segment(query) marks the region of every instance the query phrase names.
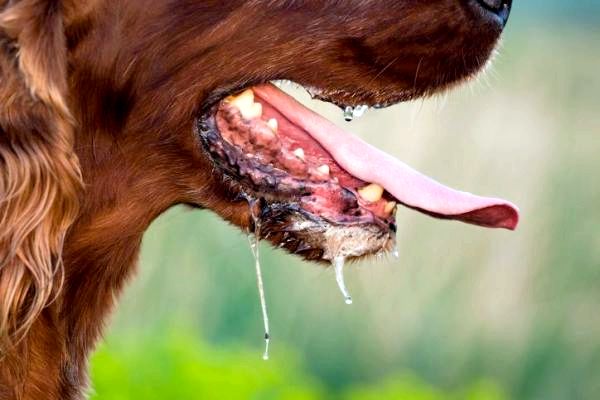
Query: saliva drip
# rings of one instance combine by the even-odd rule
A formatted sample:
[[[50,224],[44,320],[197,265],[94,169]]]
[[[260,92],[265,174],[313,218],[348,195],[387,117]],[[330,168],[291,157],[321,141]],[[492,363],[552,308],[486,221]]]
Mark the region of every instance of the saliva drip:
[[[350,106],[347,106],[344,110],[344,117],[345,121],[350,122],[354,119],[354,108]]]
[[[261,269],[260,260],[259,244],[260,238],[260,227],[261,225],[260,216],[256,210],[256,203],[250,203],[250,209],[254,224],[254,233],[249,234],[248,239],[255,262],[255,268],[257,279],[257,284],[263,319],[264,329],[265,350],[263,356],[263,360],[269,360],[269,355],[270,333],[268,315]]]
[[[356,107],[355,107],[353,111],[353,117],[355,118],[359,118],[363,116],[366,112],[368,110],[368,106],[366,105],[360,105]]]
[[[393,246],[392,253],[392,254],[394,258],[399,259],[400,257],[400,256],[397,244]]]
[[[344,118],[347,122],[351,122],[352,120],[356,118],[357,119],[363,116],[368,109],[368,105],[361,105],[354,107],[350,106],[346,106],[344,110]]]
[[[341,256],[337,256],[331,261],[335,271],[336,279],[337,283],[341,292],[345,299],[345,303],[349,305],[353,303],[352,298],[346,287],[344,279],[344,275],[343,271],[345,263],[345,257]]]

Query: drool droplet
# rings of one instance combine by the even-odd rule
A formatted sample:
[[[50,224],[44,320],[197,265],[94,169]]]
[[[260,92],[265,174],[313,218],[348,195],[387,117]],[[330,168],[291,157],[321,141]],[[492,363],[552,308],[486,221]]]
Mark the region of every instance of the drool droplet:
[[[345,284],[343,270],[345,263],[345,258],[342,256],[336,256],[332,262],[335,271],[336,279],[338,285],[341,292],[345,299],[345,303],[349,305],[353,303],[352,298],[347,289]]]
[[[269,360],[269,349],[270,337],[268,333],[265,333],[265,350],[263,356],[263,360]]]
[[[400,258],[399,249],[398,251],[398,246],[396,245],[395,244],[392,250],[392,254],[394,258],[398,259]]]
[[[366,105],[360,105],[356,107],[355,107],[353,111],[353,117],[358,119],[359,118],[363,116],[368,109],[368,106]]]
[[[344,118],[347,122],[351,122],[353,120],[354,116],[354,108],[350,106],[347,106],[344,111]]]

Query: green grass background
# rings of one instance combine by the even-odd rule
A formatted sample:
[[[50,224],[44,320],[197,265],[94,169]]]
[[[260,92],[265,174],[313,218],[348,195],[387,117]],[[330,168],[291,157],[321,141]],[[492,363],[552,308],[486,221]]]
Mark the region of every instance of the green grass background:
[[[349,127],[373,143],[447,184],[466,190],[509,198],[522,208],[522,224],[517,232],[490,231],[458,223],[437,221],[404,209],[398,213],[400,258],[360,263],[347,269],[347,281],[356,303],[346,307],[330,270],[307,264],[263,244],[263,268],[273,335],[271,361],[262,361],[262,324],[251,255],[245,236],[206,211],[171,210],[154,223],[145,236],[138,275],[124,294],[103,343],[92,360],[92,399],[342,399],[346,400],[395,399],[459,399],[488,400],[517,399],[600,399],[600,76],[600,14],[597,1],[545,2],[515,2],[515,11],[494,66],[474,82],[443,96],[370,113]],[[342,125],[341,112],[329,106],[311,102],[312,106]],[[535,16],[536,4],[544,10],[543,16]]]

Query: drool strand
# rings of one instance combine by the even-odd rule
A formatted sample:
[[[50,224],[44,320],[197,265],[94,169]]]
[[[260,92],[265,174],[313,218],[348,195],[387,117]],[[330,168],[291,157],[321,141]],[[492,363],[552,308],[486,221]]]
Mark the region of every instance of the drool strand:
[[[268,314],[263,281],[260,260],[259,244],[260,240],[260,229],[261,225],[260,216],[256,209],[260,209],[258,202],[252,202],[249,204],[254,226],[254,233],[248,235],[249,244],[255,261],[255,268],[257,280],[257,284],[263,319],[264,329],[265,350],[263,356],[263,360],[268,360],[269,356],[270,332]]]
[[[341,292],[345,299],[345,303],[349,305],[353,303],[352,297],[348,291],[345,284],[343,270],[345,263],[345,258],[342,256],[336,256],[332,262],[335,271],[336,279],[338,285]]]

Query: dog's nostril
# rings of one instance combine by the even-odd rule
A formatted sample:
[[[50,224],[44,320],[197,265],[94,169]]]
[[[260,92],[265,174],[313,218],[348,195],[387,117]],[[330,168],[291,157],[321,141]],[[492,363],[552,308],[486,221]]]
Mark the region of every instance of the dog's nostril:
[[[512,5],[512,0],[477,0],[480,6],[486,10],[495,14],[502,20],[503,24],[507,24],[506,23],[510,14],[511,9]]]

